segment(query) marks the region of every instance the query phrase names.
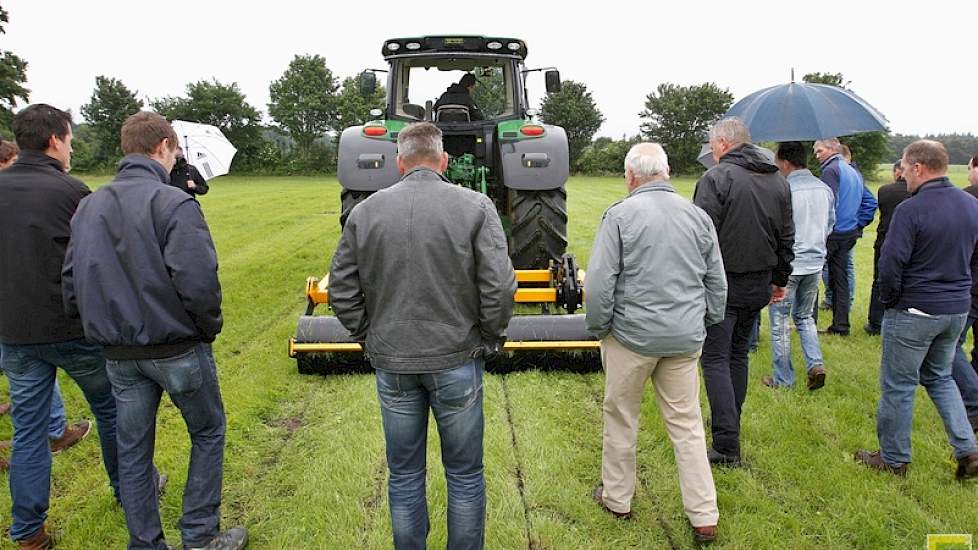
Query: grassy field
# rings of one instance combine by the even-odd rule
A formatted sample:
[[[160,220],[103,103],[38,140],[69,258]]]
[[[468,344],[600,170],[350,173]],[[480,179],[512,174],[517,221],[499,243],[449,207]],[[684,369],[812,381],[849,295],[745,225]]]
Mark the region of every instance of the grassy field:
[[[373,379],[369,376],[299,377],[284,347],[304,307],[304,277],[325,272],[338,236],[339,186],[334,178],[221,178],[201,201],[218,248],[225,301],[225,329],[215,346],[228,423],[223,515],[225,525],[246,524],[252,539],[250,548],[387,548],[391,546],[382,435]],[[917,397],[914,437],[914,463],[906,480],[875,473],[853,464],[851,454],[857,447],[876,448],[875,419],[880,340],[862,334],[870,283],[873,233],[871,228],[857,246],[858,292],[852,317],[853,337],[822,339],[828,374],[827,387],[817,392],[767,390],[758,380],[770,371],[769,335],[763,330],[760,351],[751,358],[751,383],[744,415],[743,437],[746,468],[715,471],[721,514],[719,548],[921,548],[928,533],[974,533],[978,525],[977,486],[953,481],[953,463],[940,420],[923,391]],[[492,549],[691,548],[692,544],[681,503],[672,451],[652,399],[645,400],[639,443],[639,483],[632,522],[616,521],[598,509],[589,494],[600,474],[602,374],[524,372],[486,378],[486,469],[488,493],[487,547]],[[49,524],[64,533],[59,549],[123,548],[127,539],[122,512],[115,504],[100,462],[95,436],[55,458]],[[170,542],[179,543],[178,522],[190,443],[177,410],[166,400],[160,410],[156,462],[171,479],[161,510]],[[575,178],[569,183],[570,247],[585,267],[591,241],[603,209],[625,194],[620,178]],[[429,437],[429,494],[432,523],[431,548],[445,545],[445,488],[434,429]],[[61,375],[70,419],[91,418],[76,386]],[[0,490],[0,525],[10,525],[9,492]],[[681,179],[676,186],[690,197],[694,180]],[[10,438],[10,420],[0,421],[0,438]],[[959,186],[966,183],[960,166],[952,174]],[[96,186],[109,178],[92,178]]]

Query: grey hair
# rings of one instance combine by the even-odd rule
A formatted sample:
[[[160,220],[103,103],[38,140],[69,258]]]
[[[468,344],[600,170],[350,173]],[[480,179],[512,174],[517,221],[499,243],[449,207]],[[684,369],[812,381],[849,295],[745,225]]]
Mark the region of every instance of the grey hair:
[[[751,142],[751,137],[748,129],[742,121],[736,117],[727,117],[717,122],[709,131],[709,137],[710,141],[723,139],[732,145],[737,145]]]
[[[667,155],[661,145],[657,143],[640,143],[635,145],[630,149],[625,158],[624,165],[626,171],[630,171],[635,178],[639,179],[643,179],[662,174],[668,174],[669,168]]]
[[[419,162],[425,160],[439,160],[443,154],[443,135],[440,129],[432,123],[426,122],[420,122],[409,125],[399,132],[397,139],[398,153],[407,162]]]
[[[833,137],[834,138],[828,138],[815,141],[814,146],[816,147],[820,146],[840,154],[844,152],[843,150],[843,146],[838,139]]]

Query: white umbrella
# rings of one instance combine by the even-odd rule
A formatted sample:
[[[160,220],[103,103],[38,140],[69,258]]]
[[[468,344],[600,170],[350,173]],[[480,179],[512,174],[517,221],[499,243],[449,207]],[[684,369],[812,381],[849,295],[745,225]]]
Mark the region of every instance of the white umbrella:
[[[218,128],[211,125],[175,120],[171,124],[184,151],[184,155],[188,163],[198,168],[205,180],[209,180],[214,177],[227,174],[237,150]]]

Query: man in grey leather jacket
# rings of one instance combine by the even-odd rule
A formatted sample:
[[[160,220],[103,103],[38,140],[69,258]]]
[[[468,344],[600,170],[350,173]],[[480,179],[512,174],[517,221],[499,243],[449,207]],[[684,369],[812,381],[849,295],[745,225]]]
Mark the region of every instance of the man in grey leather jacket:
[[[485,498],[483,467],[483,359],[501,348],[511,315],[516,282],[503,229],[493,202],[486,196],[450,183],[441,174],[447,166],[440,129],[429,123],[416,123],[399,132],[397,164],[404,176],[398,183],[369,197],[352,210],[333,258],[329,284],[330,303],[341,323],[362,343],[376,373],[389,473],[389,499],[395,548],[424,548],[429,525],[425,495],[427,421],[430,408],[438,424],[448,490],[448,549],[484,548]]]

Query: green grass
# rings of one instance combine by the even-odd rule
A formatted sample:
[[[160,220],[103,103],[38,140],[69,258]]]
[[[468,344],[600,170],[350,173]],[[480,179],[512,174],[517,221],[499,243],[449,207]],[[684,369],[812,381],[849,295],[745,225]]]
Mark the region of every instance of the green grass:
[[[225,329],[215,346],[228,423],[223,513],[225,525],[244,524],[249,528],[252,548],[389,548],[391,544],[385,480],[384,446],[373,379],[367,376],[300,377],[284,348],[304,307],[304,277],[324,273],[338,237],[339,186],[334,178],[221,178],[201,201],[217,245],[225,300]],[[744,415],[745,470],[715,471],[721,514],[719,548],[915,548],[924,546],[927,533],[973,533],[978,525],[976,486],[953,482],[954,466],[939,417],[922,391],[917,397],[914,437],[914,463],[907,479],[896,479],[855,466],[850,456],[857,447],[876,447],[874,418],[878,392],[879,341],[861,334],[871,276],[873,230],[857,244],[858,286],[851,339],[824,338],[829,385],[813,395],[802,389],[772,392],[759,385],[760,376],[770,372],[769,335],[762,331],[761,351],[751,357],[751,383]],[[524,372],[486,379],[487,547],[495,549],[642,548],[691,548],[672,451],[652,398],[645,400],[639,443],[639,481],[633,522],[615,521],[590,502],[590,491],[600,474],[602,374]],[[102,469],[95,436],[54,459],[50,526],[64,533],[59,549],[122,548],[127,539],[122,513],[114,503]],[[171,478],[161,511],[170,542],[179,543],[178,523],[190,443],[178,412],[167,400],[160,413],[156,462]],[[575,178],[569,183],[570,247],[585,268],[593,234],[604,208],[625,195],[622,178]],[[445,546],[445,489],[434,426],[429,436],[431,548]],[[90,418],[77,386],[61,375],[70,419]],[[10,524],[9,492],[0,492],[0,526]],[[690,197],[695,180],[677,179],[679,191]],[[10,438],[10,423],[0,421],[0,438]],[[963,170],[954,170],[955,183],[965,185]],[[91,178],[96,186],[108,177]]]

